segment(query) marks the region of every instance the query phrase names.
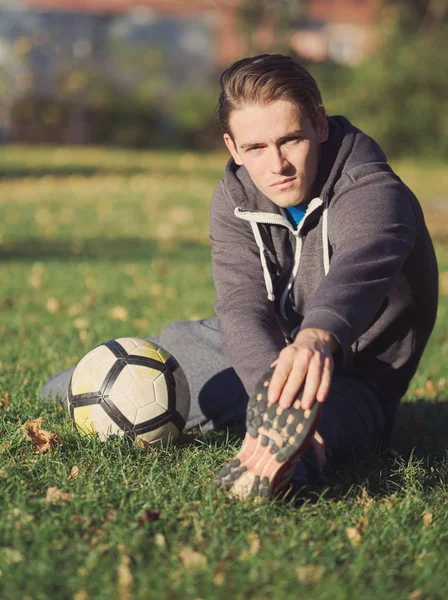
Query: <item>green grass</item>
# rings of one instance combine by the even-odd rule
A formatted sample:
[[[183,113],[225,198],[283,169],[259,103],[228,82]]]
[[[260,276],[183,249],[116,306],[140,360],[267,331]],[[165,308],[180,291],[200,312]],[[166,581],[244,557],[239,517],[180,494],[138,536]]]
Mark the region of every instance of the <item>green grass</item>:
[[[420,196],[437,242],[442,288],[438,322],[425,356],[400,411],[393,443],[402,458],[364,461],[357,470],[337,473],[329,488],[310,498],[252,505],[214,496],[209,489],[214,472],[237,450],[239,439],[219,433],[185,435],[182,443],[146,452],[118,439],[104,443],[79,437],[59,406],[39,403],[38,390],[49,375],[75,363],[95,345],[112,337],[153,335],[172,320],[212,316],[214,296],[207,239],[209,200],[218,178],[222,176],[225,156],[95,150],[4,148],[0,152],[0,392],[0,599],[171,599],[269,598],[370,599],[445,598],[448,563],[447,454],[448,432],[448,237],[445,230],[448,183],[445,166],[398,162],[397,170]],[[29,418],[45,417],[44,427],[59,434],[64,444],[45,455],[36,455],[18,427]],[[47,489],[53,486],[71,494],[67,502],[46,503]],[[360,540],[350,541],[346,529],[356,527]],[[123,306],[122,321],[114,318],[113,308]],[[68,479],[73,465],[79,466],[79,477]]]

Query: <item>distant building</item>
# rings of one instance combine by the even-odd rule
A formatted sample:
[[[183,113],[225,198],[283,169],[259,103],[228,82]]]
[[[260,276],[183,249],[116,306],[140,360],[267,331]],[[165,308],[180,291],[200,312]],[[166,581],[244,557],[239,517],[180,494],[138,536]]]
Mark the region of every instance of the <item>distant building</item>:
[[[147,117],[163,121],[163,105],[184,89],[195,87],[200,90],[211,82],[215,83],[222,68],[248,52],[248,38],[242,34],[240,15],[241,0],[0,0],[0,138],[80,143],[101,138],[98,132],[104,125],[105,108],[131,97],[136,109],[152,113]],[[301,13],[289,42],[292,50],[305,60],[318,61],[332,60],[349,64],[358,64],[374,47],[383,0],[308,0],[305,13]],[[267,16],[253,36],[254,46],[263,51],[276,41],[275,23]],[[108,121],[118,118],[115,113],[107,117]],[[164,126],[168,132],[171,125],[167,122]]]
[[[381,18],[384,0],[309,0],[308,5],[307,16],[299,24],[291,39],[291,47],[300,56],[308,60],[319,62],[330,60],[340,63],[353,65],[361,63],[373,50],[378,37],[378,24]]]

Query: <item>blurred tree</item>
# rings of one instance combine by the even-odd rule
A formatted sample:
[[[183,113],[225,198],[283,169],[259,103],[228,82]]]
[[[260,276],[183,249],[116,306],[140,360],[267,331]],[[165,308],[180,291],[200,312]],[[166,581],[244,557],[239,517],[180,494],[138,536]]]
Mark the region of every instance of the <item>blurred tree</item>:
[[[239,10],[241,28],[245,37],[249,53],[254,54],[270,51],[290,52],[289,35],[295,27],[300,16],[304,15],[306,11],[307,0],[243,0]]]
[[[388,0],[387,4],[396,8],[398,20],[405,29],[410,33],[417,32],[421,33],[428,32],[439,27],[448,22],[448,0]]]

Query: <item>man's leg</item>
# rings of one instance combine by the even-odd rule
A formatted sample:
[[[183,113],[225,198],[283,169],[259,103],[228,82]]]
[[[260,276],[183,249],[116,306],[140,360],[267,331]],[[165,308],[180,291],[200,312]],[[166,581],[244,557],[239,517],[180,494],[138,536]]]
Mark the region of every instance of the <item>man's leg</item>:
[[[195,321],[181,321],[172,323],[165,327],[159,335],[148,339],[163,347],[175,357],[183,369],[189,384],[191,399],[191,406],[186,429],[200,426],[205,430],[228,427],[235,431],[244,432],[247,395],[239,378],[222,353],[218,318]],[[65,402],[69,384],[74,368],[70,368],[50,378],[40,391],[41,399],[53,398]]]
[[[349,373],[336,371],[333,375],[331,387],[328,397],[321,407],[321,417],[316,430],[324,441],[325,454],[328,466],[336,468],[341,462],[365,456],[374,451],[384,442],[392,426],[391,419],[382,406],[387,400],[366,383]],[[296,469],[293,479],[304,484],[317,479],[320,470],[314,452],[310,446],[304,453]]]
[[[239,498],[250,496],[272,497],[284,490],[292,476],[294,482],[300,486],[315,483],[321,472],[322,467],[314,450],[313,434],[315,430],[324,443],[324,457],[331,468],[352,457],[362,457],[375,449],[389,430],[389,424],[383,405],[383,400],[377,392],[363,381],[348,372],[334,372],[329,395],[322,405],[315,403],[311,410],[303,410],[298,402],[288,409],[283,409],[278,404],[268,405],[266,392],[272,375],[272,370],[265,374],[249,402],[247,414],[247,432],[241,448],[236,457],[217,474],[216,486]]]

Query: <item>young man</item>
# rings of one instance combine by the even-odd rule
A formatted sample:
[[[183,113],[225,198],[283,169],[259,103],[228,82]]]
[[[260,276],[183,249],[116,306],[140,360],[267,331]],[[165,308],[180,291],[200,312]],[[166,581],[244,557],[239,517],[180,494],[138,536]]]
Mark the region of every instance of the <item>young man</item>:
[[[365,454],[385,440],[391,431],[397,407],[414,373],[435,322],[437,299],[437,267],[433,249],[417,199],[392,171],[380,147],[343,117],[327,117],[316,82],[309,73],[289,56],[264,55],[236,62],[222,74],[219,114],[225,142],[231,154],[225,179],[216,187],[211,212],[212,270],[217,294],[216,319],[172,323],[154,340],[174,354],[186,373],[192,396],[192,409],[187,426],[231,427],[247,431],[240,453],[218,474],[217,486],[240,498],[250,495],[273,496],[286,486],[292,475],[301,483],[308,483],[327,463],[332,464],[350,454]],[[41,395],[65,395],[71,371],[67,371],[49,380]]]

